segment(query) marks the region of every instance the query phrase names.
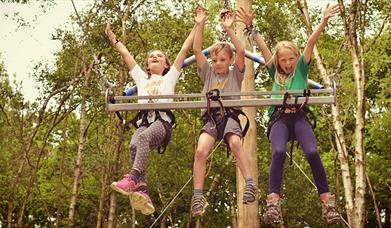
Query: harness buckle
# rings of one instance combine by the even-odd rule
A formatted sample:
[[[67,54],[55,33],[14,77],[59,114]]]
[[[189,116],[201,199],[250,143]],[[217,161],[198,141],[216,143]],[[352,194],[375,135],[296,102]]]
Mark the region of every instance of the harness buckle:
[[[220,98],[220,91],[218,89],[215,89],[211,90],[206,93],[206,97],[211,100],[216,101],[218,101]]]

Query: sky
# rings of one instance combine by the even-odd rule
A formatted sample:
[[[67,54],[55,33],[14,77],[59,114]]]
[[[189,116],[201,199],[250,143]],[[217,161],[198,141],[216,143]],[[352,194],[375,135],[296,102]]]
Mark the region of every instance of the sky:
[[[32,1],[28,4],[0,3],[0,61],[3,61],[11,80],[15,80],[22,83],[22,92],[25,98],[30,101],[34,101],[38,94],[34,81],[31,76],[34,64],[42,61],[50,64],[54,63],[54,54],[60,47],[60,41],[54,41],[50,39],[56,28],[67,28],[71,29],[68,23],[70,15],[74,13],[74,9],[70,0],[55,0],[56,4],[49,7],[48,11],[44,13],[40,7],[42,1]],[[88,8],[93,1],[91,0],[73,0],[79,13]],[[26,21],[31,23],[31,27],[27,27],[17,28],[18,23],[13,19],[12,15],[16,12]],[[307,0],[309,7],[323,7],[328,3],[336,3],[336,1],[328,0]],[[11,15],[6,18],[6,14]]]
[[[55,31],[56,28],[60,28],[71,27],[65,23],[69,21],[69,17],[74,11],[72,4],[70,0],[56,0],[56,4],[49,7],[48,11],[44,13],[40,7],[41,1],[32,1],[28,4],[0,3],[0,61],[3,61],[11,80],[22,82],[22,91],[26,99],[32,101],[38,96],[38,91],[34,87],[35,83],[30,75],[33,71],[34,64],[42,61],[50,63],[54,63],[54,54],[60,47],[60,42],[51,40],[51,36]],[[17,22],[12,19],[15,12],[20,12],[19,16],[32,25],[28,27],[17,28]],[[94,1],[82,0],[74,0],[75,5],[79,13]],[[7,18],[5,14],[11,15]]]

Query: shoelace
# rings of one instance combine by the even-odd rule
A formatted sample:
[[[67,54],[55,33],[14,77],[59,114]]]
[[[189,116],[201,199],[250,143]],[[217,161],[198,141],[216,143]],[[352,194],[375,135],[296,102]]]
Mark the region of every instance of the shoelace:
[[[197,212],[202,211],[206,203],[206,199],[205,198],[201,196],[202,197],[198,197],[194,198],[194,199],[193,203],[192,208],[193,213]]]
[[[270,223],[271,222],[279,222],[280,216],[280,211],[278,201],[268,201],[266,207],[265,217],[267,217]]]
[[[255,186],[250,184],[246,184],[243,196],[243,203],[250,203],[255,201],[256,195],[256,190]]]
[[[339,213],[338,213],[333,205],[327,205],[327,203],[325,206],[325,210],[324,217],[328,220],[334,219],[338,217],[338,218],[340,217]]]

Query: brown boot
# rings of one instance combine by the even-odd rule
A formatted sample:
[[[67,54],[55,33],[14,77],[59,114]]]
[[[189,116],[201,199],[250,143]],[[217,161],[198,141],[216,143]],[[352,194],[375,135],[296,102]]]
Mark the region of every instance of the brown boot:
[[[266,210],[264,216],[263,215],[266,224],[275,223],[279,223],[281,219],[281,215],[280,198],[277,196],[273,194],[269,194],[267,197],[266,202]]]
[[[322,201],[322,218],[325,219],[326,223],[329,224],[338,223],[341,221],[341,217],[338,211],[336,210],[335,205],[335,196],[332,194],[328,194],[327,197],[328,198],[324,201]]]

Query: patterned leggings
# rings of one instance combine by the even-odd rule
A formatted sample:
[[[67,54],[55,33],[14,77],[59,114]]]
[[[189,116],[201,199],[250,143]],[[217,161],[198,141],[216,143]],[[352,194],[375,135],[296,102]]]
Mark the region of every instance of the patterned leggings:
[[[143,126],[138,128],[133,135],[129,146],[130,152],[130,157],[132,166],[132,170],[135,169],[140,172],[140,176],[139,181],[146,182],[146,165],[150,150],[154,149],[162,145],[166,136],[166,130],[163,124],[160,120],[157,120],[148,127]]]
[[[269,177],[269,193],[280,193],[280,190],[287,147],[287,143],[289,139],[296,138],[303,150],[307,160],[310,165],[317,189],[319,194],[329,192],[329,187],[327,182],[326,173],[318,152],[317,147],[316,138],[311,126],[306,117],[304,112],[299,112],[295,114],[283,114],[273,125],[270,132],[270,138],[272,146],[272,158]]]

